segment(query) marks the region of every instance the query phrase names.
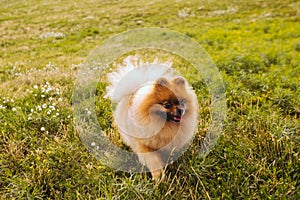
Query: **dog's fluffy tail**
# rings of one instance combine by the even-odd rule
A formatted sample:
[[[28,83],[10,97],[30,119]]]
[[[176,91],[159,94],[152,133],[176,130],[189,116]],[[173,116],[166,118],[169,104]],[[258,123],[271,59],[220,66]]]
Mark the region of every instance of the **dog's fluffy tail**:
[[[104,98],[110,98],[114,102],[119,102],[123,98],[132,94],[136,90],[143,85],[150,82],[154,82],[156,80],[161,77],[170,77],[173,73],[171,67],[172,63],[168,62],[164,63],[160,63],[156,60],[151,63],[144,63],[143,61],[139,61],[139,58],[130,56],[123,60],[125,66],[121,65],[118,66],[117,71],[109,73],[108,78],[110,84],[107,88],[107,92]]]

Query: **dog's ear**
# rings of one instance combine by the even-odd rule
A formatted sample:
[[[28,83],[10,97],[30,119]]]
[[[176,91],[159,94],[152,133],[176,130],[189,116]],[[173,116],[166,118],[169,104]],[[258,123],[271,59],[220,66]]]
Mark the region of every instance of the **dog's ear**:
[[[168,87],[169,83],[167,79],[163,77],[162,77],[158,79],[157,78],[156,85],[158,87]]]
[[[177,77],[173,79],[176,85],[177,84],[179,86],[184,86],[185,84],[185,79],[183,77],[179,76],[180,77]]]

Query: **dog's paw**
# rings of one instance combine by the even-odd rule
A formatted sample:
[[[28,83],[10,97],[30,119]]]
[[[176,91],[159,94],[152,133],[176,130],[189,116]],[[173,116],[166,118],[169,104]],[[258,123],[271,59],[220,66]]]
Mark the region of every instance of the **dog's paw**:
[[[152,179],[156,181],[158,183],[163,182],[165,179],[165,174],[164,170],[161,169],[161,170],[152,171],[151,173],[152,177]]]

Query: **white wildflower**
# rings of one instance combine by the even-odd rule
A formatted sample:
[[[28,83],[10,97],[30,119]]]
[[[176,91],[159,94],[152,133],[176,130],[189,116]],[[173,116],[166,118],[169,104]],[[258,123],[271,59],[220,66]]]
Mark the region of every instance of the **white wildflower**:
[[[64,36],[66,35],[60,32],[47,32],[45,33],[44,33],[39,36],[41,39],[52,38],[58,39],[66,37]]]
[[[45,131],[45,128],[43,127],[42,126],[40,130],[42,131]]]
[[[46,91],[46,93],[48,93],[52,91],[52,87],[50,86],[49,85]]]
[[[40,112],[42,109],[43,108],[39,105],[38,104],[37,108]]]

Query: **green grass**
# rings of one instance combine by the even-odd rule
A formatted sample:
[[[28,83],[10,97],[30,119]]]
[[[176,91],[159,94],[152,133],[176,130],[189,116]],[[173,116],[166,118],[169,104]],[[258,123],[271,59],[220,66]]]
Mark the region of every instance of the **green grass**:
[[[300,119],[300,25],[299,2],[295,0],[273,1],[206,1],[202,0],[180,1],[58,1],[52,2],[37,0],[18,1],[1,1],[0,12],[0,199],[250,199],[300,199]],[[200,106],[200,124],[194,141],[188,151],[167,169],[167,180],[158,186],[152,181],[149,174],[132,174],[113,170],[107,167],[94,157],[81,142],[72,120],[72,96],[74,83],[78,70],[90,52],[103,41],[113,35],[128,30],[142,27],[163,27],[173,29],[191,37],[205,48],[218,66],[226,87],[227,117],[222,136],[213,151],[205,158],[198,158],[199,145],[209,126],[210,112],[209,96],[202,82],[192,81],[193,76],[187,72],[183,75],[187,77],[198,92]],[[113,139],[117,133],[112,127],[110,105],[107,101],[106,104],[96,107],[100,124]],[[103,94],[105,86],[99,85],[98,90],[99,94]]]

